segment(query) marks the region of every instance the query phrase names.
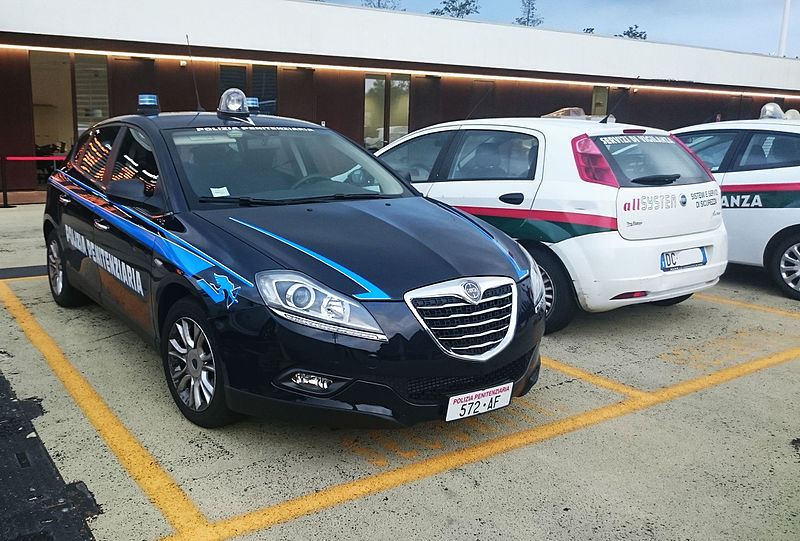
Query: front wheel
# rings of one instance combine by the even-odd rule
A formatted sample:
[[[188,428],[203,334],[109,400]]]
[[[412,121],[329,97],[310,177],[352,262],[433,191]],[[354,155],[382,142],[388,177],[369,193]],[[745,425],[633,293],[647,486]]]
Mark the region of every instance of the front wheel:
[[[786,296],[800,300],[800,236],[794,236],[784,240],[778,244],[772,252],[767,262],[767,269],[771,277]]]
[[[559,259],[549,251],[539,248],[527,248],[538,265],[544,284],[545,308],[545,333],[547,334],[555,332],[564,328],[571,322],[577,312],[578,306],[571,280],[568,274],[564,269]]]
[[[63,307],[72,307],[80,305],[86,302],[86,297],[80,292],[70,283],[66,273],[65,263],[62,249],[55,230],[52,230],[47,236],[46,240],[47,244],[47,261],[48,279],[51,292],[53,298],[57,304]]]
[[[161,349],[164,369],[168,387],[176,404],[184,416],[193,423],[203,427],[212,428],[222,426],[235,421],[238,416],[228,409],[224,394],[224,374],[217,339],[203,309],[196,301],[183,299],[174,304],[167,315],[162,335]]]

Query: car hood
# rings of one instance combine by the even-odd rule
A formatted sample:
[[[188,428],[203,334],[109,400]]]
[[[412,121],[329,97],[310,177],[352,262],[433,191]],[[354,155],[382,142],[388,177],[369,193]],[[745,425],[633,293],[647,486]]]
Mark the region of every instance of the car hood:
[[[503,234],[475,222],[449,207],[418,197],[346,201],[196,211],[197,215],[267,256],[285,268],[301,272],[341,292],[363,300],[402,299],[405,292],[426,285],[465,276],[507,276],[519,281],[527,272],[527,260],[517,245]]]

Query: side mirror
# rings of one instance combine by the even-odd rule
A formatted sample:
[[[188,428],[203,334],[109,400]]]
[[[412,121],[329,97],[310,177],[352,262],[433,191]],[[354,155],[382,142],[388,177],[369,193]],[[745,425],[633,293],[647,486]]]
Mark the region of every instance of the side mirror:
[[[152,188],[149,187],[141,181],[136,179],[122,179],[109,183],[106,194],[112,201],[124,204],[143,207],[150,211],[163,211],[165,206],[163,198],[160,193],[154,193]]]

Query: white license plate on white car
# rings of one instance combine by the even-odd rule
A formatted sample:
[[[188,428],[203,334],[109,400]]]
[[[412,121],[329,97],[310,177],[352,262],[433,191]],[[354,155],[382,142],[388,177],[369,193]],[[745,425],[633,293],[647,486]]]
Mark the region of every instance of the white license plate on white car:
[[[450,421],[465,418],[495,410],[509,405],[512,393],[513,383],[508,383],[494,387],[450,397],[448,400],[448,405],[446,417],[445,421]]]
[[[661,271],[667,271],[705,265],[707,261],[706,253],[703,247],[674,251],[661,253]]]

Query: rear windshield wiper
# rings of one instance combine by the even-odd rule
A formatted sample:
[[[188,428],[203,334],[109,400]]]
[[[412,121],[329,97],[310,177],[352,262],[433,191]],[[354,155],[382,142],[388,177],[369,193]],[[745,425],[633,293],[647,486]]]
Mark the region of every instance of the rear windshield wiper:
[[[235,203],[241,206],[272,205],[278,205],[285,204],[287,200],[265,199],[259,198],[223,196],[219,197],[207,196],[202,196],[197,199],[202,203],[215,203],[219,202],[224,203]]]
[[[632,179],[630,182],[644,185],[657,186],[674,183],[681,175],[677,173],[675,174],[662,174],[642,176]]]

